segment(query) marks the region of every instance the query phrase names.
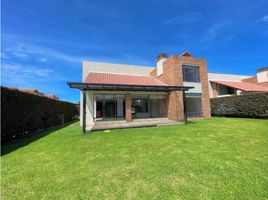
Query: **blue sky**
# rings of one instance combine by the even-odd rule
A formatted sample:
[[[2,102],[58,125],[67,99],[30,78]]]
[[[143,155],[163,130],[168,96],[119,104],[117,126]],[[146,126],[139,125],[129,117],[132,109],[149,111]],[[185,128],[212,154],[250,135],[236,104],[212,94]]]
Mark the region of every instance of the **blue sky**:
[[[207,58],[209,72],[221,72],[254,75],[256,68],[268,66],[268,0],[221,0],[152,0],[118,1],[100,0],[96,1],[78,0],[48,0],[44,1],[28,0],[2,0],[1,79],[2,85],[24,88],[37,88],[40,92],[52,93],[67,101],[77,102],[80,98],[77,90],[67,88],[66,81],[81,81],[81,62],[85,60],[155,66],[155,56],[162,52],[170,54],[179,54],[186,50],[190,51],[194,56]]]

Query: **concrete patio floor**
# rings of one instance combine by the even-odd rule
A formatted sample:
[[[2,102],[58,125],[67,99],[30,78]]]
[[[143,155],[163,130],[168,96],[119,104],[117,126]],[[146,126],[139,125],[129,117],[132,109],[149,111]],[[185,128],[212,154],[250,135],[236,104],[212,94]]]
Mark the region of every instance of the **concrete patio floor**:
[[[184,122],[177,121],[173,120],[170,120],[166,118],[155,118],[151,119],[135,119],[131,122],[126,122],[125,120],[115,121],[103,121],[95,122],[95,123],[91,129],[92,131],[101,130],[115,129],[122,128],[127,128],[144,127],[163,126],[173,125],[184,124]]]

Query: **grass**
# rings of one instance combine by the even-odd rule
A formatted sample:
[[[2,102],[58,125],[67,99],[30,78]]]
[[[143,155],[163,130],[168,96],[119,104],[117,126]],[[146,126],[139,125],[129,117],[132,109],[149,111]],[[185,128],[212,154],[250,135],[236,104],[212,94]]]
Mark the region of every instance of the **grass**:
[[[43,137],[32,138],[22,143],[2,146],[1,168],[2,180],[2,199],[148,199],[268,199],[268,120],[220,118],[215,118],[209,120],[195,121],[186,126],[184,125],[148,128],[113,130],[109,132],[100,131],[82,135],[77,122],[60,129],[52,130]]]

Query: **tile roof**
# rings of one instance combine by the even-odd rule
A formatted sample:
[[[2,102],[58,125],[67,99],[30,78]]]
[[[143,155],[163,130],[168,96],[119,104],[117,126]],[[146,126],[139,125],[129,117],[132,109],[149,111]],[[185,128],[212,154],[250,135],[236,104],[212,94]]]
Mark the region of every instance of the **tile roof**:
[[[145,76],[124,75],[118,74],[98,73],[96,73],[90,72],[87,77],[85,81],[85,83],[98,84],[106,84],[125,85],[130,85],[149,86],[167,86],[169,85],[153,77]]]
[[[240,90],[252,92],[268,92],[268,87],[265,87],[254,84],[243,82],[237,82],[225,81],[211,80],[209,81],[213,82],[227,86],[235,88]]]

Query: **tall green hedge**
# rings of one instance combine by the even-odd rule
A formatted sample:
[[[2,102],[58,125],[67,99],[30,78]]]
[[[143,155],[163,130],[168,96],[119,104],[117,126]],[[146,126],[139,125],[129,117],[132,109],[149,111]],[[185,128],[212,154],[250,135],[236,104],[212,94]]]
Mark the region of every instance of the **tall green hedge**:
[[[63,114],[64,116],[64,122],[72,121],[77,112],[75,104],[67,102],[52,99],[42,96],[40,96],[1,86],[1,140],[4,141],[10,140],[27,134],[33,134],[38,131],[46,129],[46,128],[61,124],[63,121]]]
[[[268,93],[255,93],[251,94],[248,94],[236,96],[224,97],[218,98],[214,98],[210,100],[211,106],[211,110],[212,116],[220,116],[237,117],[258,118],[263,118],[268,119]]]

